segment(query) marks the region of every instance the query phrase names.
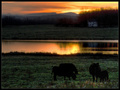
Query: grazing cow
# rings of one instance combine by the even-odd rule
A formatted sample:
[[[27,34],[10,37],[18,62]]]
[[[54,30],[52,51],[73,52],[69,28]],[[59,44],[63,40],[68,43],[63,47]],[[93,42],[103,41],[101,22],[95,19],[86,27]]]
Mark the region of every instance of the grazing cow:
[[[61,64],[58,66],[54,66],[52,69],[52,73],[54,73],[54,80],[58,80],[56,78],[57,74],[59,76],[64,76],[64,80],[67,76],[69,79],[69,81],[71,76],[74,81],[76,78],[76,74],[78,74],[78,72],[76,68],[73,64],[69,63],[63,63]]]
[[[101,71],[99,75],[100,81],[100,82],[103,81],[107,81],[108,79],[108,71],[106,70],[102,71]]]
[[[70,63],[62,63],[58,66],[63,70],[64,70],[64,72],[68,71],[66,72],[72,72],[76,74],[78,74],[78,70],[76,68],[74,64]]]
[[[94,63],[90,65],[89,70],[89,71],[93,78],[93,83],[95,80],[96,77],[96,83],[97,81],[97,80],[101,71],[101,69],[99,65],[99,63]]]

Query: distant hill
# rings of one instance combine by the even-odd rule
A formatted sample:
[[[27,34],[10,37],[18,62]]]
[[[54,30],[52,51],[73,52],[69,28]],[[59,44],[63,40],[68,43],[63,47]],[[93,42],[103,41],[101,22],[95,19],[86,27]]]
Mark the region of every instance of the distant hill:
[[[36,24],[34,25],[39,24],[54,24],[60,19],[68,18],[69,19],[73,19],[71,20],[76,21],[76,19],[77,19],[79,15],[71,12],[67,13],[59,13],[59,14],[52,12],[54,13],[34,13],[30,14],[18,15],[2,15],[2,24],[3,26],[8,25],[32,25]]]
[[[78,14],[77,14],[70,12],[68,13],[59,13],[61,14],[53,13],[41,13],[29,14],[23,15],[26,17],[34,18],[34,19],[39,17],[40,18],[43,20],[46,19],[55,19],[66,18],[70,18],[74,19],[77,18]]]
[[[60,13],[63,15],[75,16],[78,16],[78,14],[71,12],[67,12],[69,13]]]
[[[23,16],[39,16],[52,15],[56,15],[56,13],[52,12],[54,13],[38,13],[26,14]]]
[[[38,13],[26,14],[26,16],[42,16],[55,15],[66,15],[73,16],[77,16],[78,14],[72,12],[64,13],[60,13],[58,14],[54,12],[52,13]]]
[[[30,14],[18,15],[6,15],[8,14],[4,15],[6,14],[2,15],[2,18],[6,16],[10,16],[21,19],[26,19],[24,18],[33,19],[31,20],[41,18],[41,20],[48,19],[56,19],[65,18],[69,18],[76,19],[78,15],[78,14],[71,12],[66,13],[62,13],[58,14],[53,12],[54,13],[34,13]]]

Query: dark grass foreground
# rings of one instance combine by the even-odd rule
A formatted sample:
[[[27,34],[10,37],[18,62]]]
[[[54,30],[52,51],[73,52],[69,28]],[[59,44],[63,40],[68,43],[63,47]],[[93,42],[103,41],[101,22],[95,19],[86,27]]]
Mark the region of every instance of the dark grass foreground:
[[[11,88],[32,89],[37,89],[42,88],[40,89],[55,88],[55,89],[62,88],[103,88],[119,88],[119,73],[118,56],[113,56],[115,57],[108,55],[110,56],[94,55],[87,55],[69,56],[58,56],[36,55],[38,56],[32,55],[2,55],[1,60],[1,88],[5,89],[9,88],[13,89]],[[53,79],[53,75],[51,74],[52,66],[57,66],[61,63],[73,63],[76,67],[78,70],[79,76],[78,74],[76,80],[64,80],[64,78],[62,77],[57,77],[57,81],[54,81]],[[92,80],[92,76],[89,73],[88,67],[93,63],[99,63],[100,66],[102,70],[107,70],[109,74],[109,77],[110,81],[108,82],[99,82],[99,79],[97,83],[95,81],[93,84]]]

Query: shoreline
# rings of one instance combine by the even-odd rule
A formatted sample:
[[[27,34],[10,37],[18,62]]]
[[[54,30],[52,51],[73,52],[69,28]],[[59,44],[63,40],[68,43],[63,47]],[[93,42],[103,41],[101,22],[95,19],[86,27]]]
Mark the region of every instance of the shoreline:
[[[93,38],[95,39],[89,38],[63,38],[65,39],[61,38],[12,38],[14,39],[8,38],[10,39],[6,38],[2,38],[1,40],[118,40],[120,39],[112,38],[104,38],[106,39],[102,38]]]
[[[32,41],[45,42],[111,42],[114,43],[112,42],[118,43],[119,40],[68,40],[70,39],[66,40],[68,39],[64,40],[33,40],[35,39],[31,40],[33,39],[29,40],[31,39],[27,40],[28,39],[24,40],[2,40],[3,42],[12,41],[20,41],[18,42],[23,41],[28,41],[32,42]]]
[[[36,52],[32,53],[18,52],[11,52],[7,53],[2,53],[2,56],[12,56],[21,55],[30,56],[28,55],[37,56],[95,56],[93,57],[98,56],[112,57],[117,57],[120,55],[116,54],[105,54],[99,53],[95,54],[89,53],[83,53],[69,54],[65,54],[61,55],[56,53],[48,53]]]

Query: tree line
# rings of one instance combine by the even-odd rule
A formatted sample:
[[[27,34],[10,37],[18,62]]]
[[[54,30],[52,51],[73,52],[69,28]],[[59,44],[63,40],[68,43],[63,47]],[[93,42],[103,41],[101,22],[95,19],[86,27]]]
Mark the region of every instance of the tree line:
[[[63,26],[67,27],[71,26],[78,27],[87,27],[88,25],[88,20],[96,20],[98,24],[99,27],[117,27],[118,25],[118,10],[114,9],[104,9],[100,10],[88,11],[88,12],[86,11],[79,14],[76,20],[75,20],[72,18],[68,18],[66,17],[54,20],[52,19],[41,19],[40,17],[35,19],[32,19],[27,17],[23,19],[17,18],[14,16],[4,16],[2,19],[2,25],[3,27],[9,25],[34,25],[49,24],[54,24],[56,26]]]
[[[82,27],[88,27],[88,21],[93,20],[94,22],[94,20],[98,23],[98,27],[118,27],[118,10],[114,9],[103,9],[99,10],[89,11],[85,11],[81,13],[80,13],[75,23],[72,19],[62,19],[58,20],[58,23],[57,21],[56,26],[66,26],[67,28],[67,26]]]
[[[35,25],[48,24],[55,24],[55,22],[51,20],[46,19],[42,20],[41,18],[30,19],[32,18],[25,17],[21,19],[22,18],[17,18],[14,16],[7,16],[7,15],[3,17],[2,20],[2,25],[3,27],[9,25]]]
[[[98,24],[99,27],[109,27],[118,26],[118,10],[112,9],[104,9],[102,10],[98,10],[86,12],[81,13],[78,18],[78,21],[76,25],[81,26],[86,26],[87,25],[87,21],[90,20],[96,20]]]

